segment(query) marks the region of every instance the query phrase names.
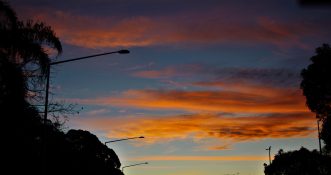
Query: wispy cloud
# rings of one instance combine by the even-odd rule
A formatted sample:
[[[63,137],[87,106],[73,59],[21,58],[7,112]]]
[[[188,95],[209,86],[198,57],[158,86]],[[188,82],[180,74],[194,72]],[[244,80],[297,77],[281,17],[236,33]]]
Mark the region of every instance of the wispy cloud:
[[[216,80],[224,81],[229,82],[240,82],[245,83],[265,85],[277,87],[293,87],[297,88],[299,87],[300,75],[300,70],[281,69],[273,68],[224,68],[222,69],[217,69],[212,73],[216,76],[217,76]]]
[[[77,102],[83,104],[103,105],[124,107],[139,108],[153,110],[161,109],[191,111],[228,112],[248,112],[252,113],[289,112],[306,112],[305,100],[300,91],[295,89],[271,89],[256,87],[249,87],[247,88],[243,86],[239,91],[223,90],[194,91],[172,90],[131,90],[124,92],[119,96],[102,97],[93,99],[70,99],[69,101]]]
[[[217,146],[209,146],[208,145],[207,150],[230,150],[231,149],[229,144],[225,145]]]
[[[38,12],[30,10],[26,10],[25,14],[39,20],[46,21],[53,26],[63,41],[69,44],[90,48],[128,46],[142,46],[159,45],[179,43],[198,43],[202,44],[221,43],[238,43],[245,44],[260,43],[274,45],[281,47],[297,47],[306,48],[307,46],[304,42],[304,37],[314,37],[322,32],[317,32],[313,29],[322,29],[318,27],[313,27],[308,23],[303,23],[291,21],[287,22],[280,22],[270,17],[253,16],[249,23],[245,22],[245,14],[238,14],[231,17],[235,19],[230,20],[221,10],[225,7],[220,6],[220,8],[213,8],[213,10],[201,13],[195,12],[182,12],[182,14],[171,15],[147,16],[141,15],[122,17],[92,17],[75,14],[65,11],[50,9],[46,10],[41,8]]]
[[[87,115],[95,116],[96,115],[102,115],[106,113],[109,113],[111,111],[108,109],[95,109],[97,110],[92,110],[88,112],[87,111]]]
[[[221,139],[228,139],[238,141],[271,138],[306,137],[315,130],[314,116],[309,111],[306,106],[304,97],[298,88],[276,86],[264,84],[265,79],[292,76],[285,71],[271,70],[243,70],[231,69],[226,71],[223,80],[229,81],[220,81],[221,79],[214,81],[205,81],[186,83],[192,86],[199,86],[205,88],[204,90],[158,90],[154,89],[144,90],[128,90],[116,96],[104,97],[92,99],[70,99],[76,102],[87,104],[106,106],[112,106],[151,110],[171,110],[183,113],[191,113],[187,115],[154,116],[142,117],[101,118],[97,117],[88,121],[81,121],[81,124],[87,123],[95,127],[103,130],[109,132],[108,137],[125,137],[134,136],[138,133],[147,137],[147,142],[153,143],[161,140],[192,139],[212,138]],[[220,147],[214,146],[207,149],[227,149],[224,147]],[[200,66],[199,69],[192,69],[191,74],[200,70]],[[212,71],[217,75],[221,72],[218,71]],[[225,114],[233,114],[230,116]],[[241,116],[245,113],[245,117]]]
[[[231,67],[219,68],[215,66],[211,65],[201,64],[185,64],[181,65],[169,66],[162,68],[156,69],[142,70],[136,71],[131,74],[134,76],[143,78],[162,79],[171,79],[181,77],[187,78],[191,77],[195,77],[197,82],[199,78],[205,80],[201,82],[192,83],[196,85],[207,86],[217,85],[217,83],[222,82],[230,83],[255,84],[266,85],[280,87],[299,87],[300,74],[299,70],[280,69],[274,68],[245,68]],[[206,83],[206,78],[211,81]]]
[[[173,156],[165,155],[154,155],[156,156],[152,156],[134,157],[129,159],[129,160],[136,161],[259,161],[266,160],[269,158],[266,156],[221,156],[185,156],[171,155]]]
[[[187,139],[199,140],[209,138],[223,139],[232,140],[233,142],[254,140],[268,138],[308,137],[315,129],[315,125],[314,118],[311,113],[305,113],[271,114],[266,114],[252,115],[243,117],[235,116],[226,116],[215,114],[198,114],[167,116],[160,116],[138,117],[132,116],[111,118],[94,116],[93,118],[77,120],[75,123],[81,126],[86,126],[105,131],[107,133],[107,137],[114,138],[133,137],[137,135],[143,135],[147,138],[141,142],[151,143]],[[209,148],[214,150],[216,148]]]
[[[184,64],[186,65],[169,66],[161,69],[157,69],[141,70],[133,72],[132,75],[138,77],[144,78],[161,79],[167,79],[175,77],[186,77],[199,74],[197,73],[199,73],[205,72],[203,73],[206,74],[206,67],[202,65],[198,64]]]

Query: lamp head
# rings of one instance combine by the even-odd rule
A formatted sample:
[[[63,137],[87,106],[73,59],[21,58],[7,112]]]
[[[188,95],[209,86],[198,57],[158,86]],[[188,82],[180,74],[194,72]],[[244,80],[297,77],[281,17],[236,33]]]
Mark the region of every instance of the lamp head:
[[[129,54],[131,52],[128,50],[120,50],[118,51],[117,52],[117,53],[122,54]]]

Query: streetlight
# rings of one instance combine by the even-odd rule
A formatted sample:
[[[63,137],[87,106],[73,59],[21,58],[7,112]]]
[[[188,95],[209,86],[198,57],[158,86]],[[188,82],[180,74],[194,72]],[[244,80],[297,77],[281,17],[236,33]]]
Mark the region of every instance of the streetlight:
[[[269,150],[269,166],[271,163],[271,157],[270,153],[271,149],[271,146],[268,146],[270,147],[265,150]]]
[[[55,65],[64,63],[69,62],[85,59],[95,57],[100,56],[117,53],[120,54],[127,54],[131,52],[128,50],[120,50],[118,51],[109,52],[98,54],[97,54],[86,56],[70,59],[65,60],[61,61],[50,62],[47,66],[46,87],[45,101],[44,112],[44,130],[43,134],[44,134],[42,150],[42,158],[43,166],[41,167],[45,168],[44,167],[46,148],[46,126],[48,110],[48,101],[49,87],[50,71],[51,65]]]
[[[131,52],[128,50],[120,50],[118,51],[108,52],[104,53],[91,55],[87,56],[81,57],[70,59],[65,60],[61,61],[52,62],[47,65],[47,69],[46,86],[45,104],[44,111],[44,124],[45,126],[47,121],[48,105],[48,99],[49,87],[50,71],[51,65],[55,65],[64,63],[69,62],[85,59],[94,57],[106,55],[111,54],[117,53],[120,54],[127,54]]]
[[[145,163],[140,163],[126,166],[122,167],[122,173],[124,169],[125,168],[135,166],[146,164],[148,164],[148,162],[143,162]]]
[[[133,139],[142,138],[146,138],[143,136],[138,136],[140,137],[136,137],[128,138],[120,139],[108,141],[105,142],[105,146],[107,143],[120,141]]]

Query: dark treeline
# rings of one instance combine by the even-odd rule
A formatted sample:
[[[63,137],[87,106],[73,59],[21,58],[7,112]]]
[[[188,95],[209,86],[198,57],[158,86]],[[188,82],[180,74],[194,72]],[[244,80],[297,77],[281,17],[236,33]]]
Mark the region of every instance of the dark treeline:
[[[287,152],[280,150],[270,165],[265,165],[265,174],[268,175],[331,175],[331,49],[328,44],[324,44],[316,49],[316,55],[309,59],[313,62],[307,68],[302,70],[301,75],[303,79],[301,83],[301,89],[303,90],[303,94],[306,98],[306,103],[309,109],[316,114],[316,118],[319,124],[321,123],[321,130],[319,133],[319,138],[324,142],[324,147],[320,149],[320,151],[315,150],[311,151],[303,147],[299,150]]]
[[[6,2],[0,1],[0,105],[1,127],[1,174],[17,174],[21,173],[28,174],[103,174],[124,175],[119,169],[121,164],[115,152],[100,142],[96,136],[87,131],[79,130],[70,130],[66,133],[59,129],[59,125],[49,120],[44,125],[42,113],[31,103],[31,99],[42,90],[48,65],[51,61],[45,48],[54,50],[59,55],[62,51],[62,47],[60,42],[53,31],[50,27],[41,22],[26,21],[20,21],[13,10]]]

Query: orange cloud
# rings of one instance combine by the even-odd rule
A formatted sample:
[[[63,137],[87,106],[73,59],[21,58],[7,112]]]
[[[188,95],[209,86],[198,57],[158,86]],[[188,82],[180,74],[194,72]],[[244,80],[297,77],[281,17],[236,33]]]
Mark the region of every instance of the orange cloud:
[[[138,135],[143,135],[147,138],[141,141],[148,143],[162,142],[183,139],[191,139],[196,140],[209,138],[220,139],[228,139],[234,141],[244,141],[268,138],[306,137],[315,131],[315,119],[311,113],[290,113],[288,114],[262,114],[254,116],[237,117],[231,116],[225,116],[214,114],[195,114],[189,115],[167,116],[133,117],[135,116],[109,118],[93,116],[93,118],[76,120],[75,123],[81,126],[92,128],[96,130],[101,130],[107,133],[107,137],[112,138],[134,137]]]
[[[310,113],[305,105],[305,100],[300,90],[289,88],[272,87],[264,85],[258,85],[253,83],[233,82],[217,82],[200,82],[192,83],[196,86],[211,87],[217,87],[219,90],[189,91],[165,90],[131,90],[124,92],[118,96],[92,99],[77,99],[75,102],[98,105],[105,105],[153,110],[161,109],[189,111],[194,115],[157,116],[145,117],[125,117],[108,119],[104,118],[94,119],[87,121],[82,121],[81,124],[88,123],[88,125],[108,132],[108,137],[133,137],[137,135],[143,135],[147,137],[146,141],[152,143],[164,140],[213,138],[224,139],[231,139],[237,141],[272,138],[305,137],[312,133],[315,129],[314,115]],[[218,145],[209,147],[207,149],[225,149]],[[217,113],[232,113],[233,116],[218,115]],[[239,117],[245,113],[246,117]]]
[[[306,47],[301,41],[304,37],[316,35],[314,31],[308,30],[309,26],[305,26],[301,23],[287,22],[289,23],[269,22],[273,20],[266,17],[261,18],[256,15],[255,20],[249,23],[245,23],[244,20],[237,20],[231,21],[231,25],[229,25],[229,19],[222,17],[218,8],[216,12],[208,12],[203,15],[198,16],[194,13],[181,14],[154,17],[146,16],[120,17],[92,17],[76,15],[68,12],[49,10],[44,9],[37,12],[30,10],[27,14],[38,20],[45,21],[52,26],[63,41],[70,44],[90,48],[128,46],[143,46],[180,43],[234,43],[238,42],[243,43],[266,43],[281,46],[293,46]],[[188,19],[198,19],[194,21]],[[207,20],[198,20],[200,19],[209,19]]]
[[[162,155],[158,156],[151,156],[135,157],[128,159],[131,161],[263,161],[268,159],[268,157],[266,156],[175,156]]]
[[[219,146],[208,146],[207,149],[210,150],[230,150],[230,145],[223,145]]]
[[[282,94],[289,93],[286,95],[291,95],[292,98],[298,98],[298,100],[304,100],[303,95],[302,95],[300,90],[295,88],[283,87],[273,87],[269,85],[262,85],[257,83],[241,80],[237,80],[237,82],[234,78],[234,80],[228,81],[227,82],[223,81],[210,81],[194,82],[191,84],[195,86],[208,87],[213,87],[218,88],[221,90],[230,90],[233,92],[238,92],[257,95],[262,94],[269,97],[281,98]]]
[[[102,105],[121,106],[136,108],[151,109],[161,109],[174,110],[195,111],[224,112],[243,112],[258,113],[256,112],[264,113],[277,112],[275,113],[284,112],[306,112],[305,100],[300,91],[288,88],[271,88],[256,86],[257,87],[240,85],[241,86],[235,86],[232,91],[230,90],[215,90],[211,91],[207,90],[201,91],[189,91],[167,90],[131,90],[124,92],[119,96],[115,96],[92,99],[71,99],[70,101],[86,104]]]
[[[157,70],[150,70],[140,71],[134,72],[134,74],[133,75],[138,77],[149,78],[165,78],[174,76],[178,76],[179,75],[177,71],[173,69],[169,68],[166,69],[161,71]]]
[[[174,66],[170,66],[163,69],[157,70],[149,70],[137,71],[133,73],[133,76],[145,78],[165,78],[178,77],[191,76],[198,73],[198,72],[202,72],[205,68],[200,65],[196,64],[184,64],[186,65]]]

